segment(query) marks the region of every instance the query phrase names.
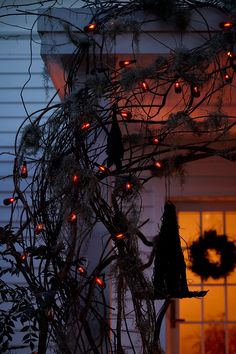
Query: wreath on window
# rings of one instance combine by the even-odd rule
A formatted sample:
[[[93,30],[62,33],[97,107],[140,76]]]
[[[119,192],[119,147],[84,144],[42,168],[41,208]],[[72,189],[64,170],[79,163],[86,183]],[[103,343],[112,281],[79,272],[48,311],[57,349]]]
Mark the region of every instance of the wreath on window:
[[[193,242],[190,247],[190,254],[191,264],[190,269],[196,274],[200,276],[205,280],[211,277],[215,279],[226,276],[234,270],[236,263],[236,247],[233,241],[229,241],[226,235],[217,235],[216,230],[211,230],[205,232],[203,237],[201,237],[196,241]]]

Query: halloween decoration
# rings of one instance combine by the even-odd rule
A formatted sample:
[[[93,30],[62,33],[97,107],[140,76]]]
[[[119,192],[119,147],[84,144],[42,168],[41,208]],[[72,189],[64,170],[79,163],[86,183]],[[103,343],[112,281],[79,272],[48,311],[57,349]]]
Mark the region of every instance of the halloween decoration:
[[[228,240],[226,235],[217,235],[215,230],[204,231],[204,235],[190,245],[190,254],[191,264],[190,269],[196,274],[203,278],[204,281],[211,277],[214,279],[218,279],[222,277],[228,276],[234,269],[236,265],[236,247],[234,242]]]
[[[194,292],[190,292],[188,289],[186,275],[186,266],[180,242],[179,231],[175,206],[172,202],[168,201],[165,204],[161,227],[156,243],[156,249],[153,280],[155,296],[157,298],[167,298],[174,297],[178,298],[200,296],[206,295],[206,291]]]

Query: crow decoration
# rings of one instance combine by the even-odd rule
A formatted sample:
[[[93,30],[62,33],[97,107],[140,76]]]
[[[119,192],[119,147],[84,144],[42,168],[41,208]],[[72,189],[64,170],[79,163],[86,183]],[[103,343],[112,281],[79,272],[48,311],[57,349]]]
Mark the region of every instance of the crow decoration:
[[[107,165],[109,169],[114,163],[118,171],[122,168],[122,159],[124,154],[124,150],[121,131],[117,120],[117,105],[114,105],[112,111],[112,123],[110,132],[108,133],[107,144]]]
[[[154,269],[153,286],[154,284],[154,295],[156,299],[170,298],[201,297],[206,295],[207,291],[189,291],[188,288],[186,276],[186,266],[180,242],[179,231],[175,206],[172,202],[168,201],[165,204],[161,227],[159,235],[157,239]]]

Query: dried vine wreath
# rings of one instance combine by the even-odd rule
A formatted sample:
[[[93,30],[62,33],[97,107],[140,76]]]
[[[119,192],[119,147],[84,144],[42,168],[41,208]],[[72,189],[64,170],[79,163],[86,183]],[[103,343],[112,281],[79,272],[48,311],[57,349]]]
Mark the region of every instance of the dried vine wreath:
[[[217,279],[228,275],[234,270],[236,263],[236,247],[234,242],[228,240],[226,235],[217,235],[216,230],[211,230],[204,233],[204,237],[200,237],[198,240],[193,242],[190,247],[190,255],[192,263],[190,267],[192,271],[206,280],[210,277]],[[211,261],[208,252],[210,250],[215,250],[220,257],[218,262]]]

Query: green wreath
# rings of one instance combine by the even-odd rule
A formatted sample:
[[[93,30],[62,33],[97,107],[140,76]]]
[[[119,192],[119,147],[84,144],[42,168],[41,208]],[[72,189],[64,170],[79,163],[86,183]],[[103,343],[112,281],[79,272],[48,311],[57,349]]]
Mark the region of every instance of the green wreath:
[[[236,263],[236,247],[234,242],[228,240],[226,235],[217,235],[216,230],[211,230],[204,233],[204,236],[193,242],[190,247],[190,254],[191,264],[190,269],[196,274],[200,276],[205,280],[211,277],[215,279],[219,279],[221,277],[226,276],[234,270]],[[211,250],[215,251],[218,256],[218,262],[212,261],[209,257],[209,251]]]

